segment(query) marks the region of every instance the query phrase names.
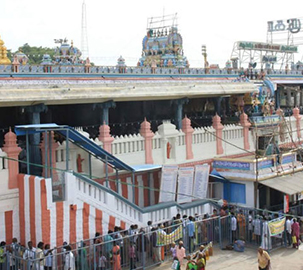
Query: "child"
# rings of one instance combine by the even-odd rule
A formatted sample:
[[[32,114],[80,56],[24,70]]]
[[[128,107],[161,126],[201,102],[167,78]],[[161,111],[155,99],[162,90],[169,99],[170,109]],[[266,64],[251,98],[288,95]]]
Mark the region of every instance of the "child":
[[[129,250],[130,266],[130,270],[135,269],[136,269],[135,260],[136,262],[136,251],[134,245],[134,243],[132,242],[130,242]]]
[[[105,270],[107,261],[106,257],[102,254],[102,250],[100,253],[99,264],[99,270]]]
[[[188,260],[186,268],[186,270],[197,270],[197,266],[194,260],[192,260],[190,255],[189,255],[185,258]]]
[[[171,269],[176,270],[180,270],[180,263],[177,257],[174,257],[173,262],[171,268]]]
[[[173,259],[173,261],[176,256],[176,246],[174,242],[171,244],[171,246],[170,251]]]

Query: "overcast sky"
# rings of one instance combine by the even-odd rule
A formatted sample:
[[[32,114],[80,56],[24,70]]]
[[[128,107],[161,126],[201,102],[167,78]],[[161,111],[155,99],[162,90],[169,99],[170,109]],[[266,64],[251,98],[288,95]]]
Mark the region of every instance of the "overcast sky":
[[[179,31],[183,38],[183,44],[184,54],[189,60],[191,67],[201,67],[203,63],[201,52],[201,45],[206,43],[209,64],[219,64],[222,68],[226,61],[230,58],[234,42],[241,40],[250,41],[266,42],[267,34],[267,21],[303,17],[303,0],[286,1],[268,0],[256,0],[252,1],[238,0],[189,0],[185,1],[175,0],[153,0],[149,1],[139,0],[114,0],[110,1],[94,0],[86,0],[87,29],[89,52],[91,60],[100,65],[115,65],[120,55],[124,56],[127,65],[136,65],[142,51],[142,39],[146,34],[147,18],[177,13],[178,19]],[[0,0],[0,35],[8,49],[17,50],[19,46],[27,43],[32,46],[38,46],[55,47],[54,39],[65,38],[74,41],[74,46],[81,48],[81,28],[82,6],[83,0]],[[302,60],[302,49],[298,48],[300,53],[296,55],[295,60]],[[303,36],[303,29],[298,35]]]

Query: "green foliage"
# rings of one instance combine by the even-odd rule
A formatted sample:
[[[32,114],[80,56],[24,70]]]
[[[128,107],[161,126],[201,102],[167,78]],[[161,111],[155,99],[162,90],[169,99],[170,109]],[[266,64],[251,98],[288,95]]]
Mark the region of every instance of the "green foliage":
[[[27,43],[20,47],[19,46],[19,50],[21,50],[24,54],[28,56],[29,60],[29,64],[40,64],[42,60],[43,55],[45,54],[49,54],[54,61],[53,55],[54,57],[55,50],[54,52],[54,48],[41,47],[31,46]]]

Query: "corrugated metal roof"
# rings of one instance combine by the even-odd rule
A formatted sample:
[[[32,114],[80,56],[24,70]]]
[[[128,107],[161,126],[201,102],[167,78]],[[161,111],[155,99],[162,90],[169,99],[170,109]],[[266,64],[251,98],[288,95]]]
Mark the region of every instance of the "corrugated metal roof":
[[[303,172],[299,172],[292,175],[286,175],[266,180],[260,181],[260,183],[274,189],[282,192],[289,195],[292,195],[303,192]]]

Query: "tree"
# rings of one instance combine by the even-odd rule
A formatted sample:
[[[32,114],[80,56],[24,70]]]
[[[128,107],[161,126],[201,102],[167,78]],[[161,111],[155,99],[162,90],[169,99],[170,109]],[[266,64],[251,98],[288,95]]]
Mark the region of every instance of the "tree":
[[[19,46],[19,51],[21,50],[29,59],[29,64],[40,64],[42,60],[43,55],[45,54],[49,54],[53,60],[54,52],[55,54],[54,48],[42,47],[43,46],[38,47],[34,46],[32,47],[27,43],[20,47]]]

